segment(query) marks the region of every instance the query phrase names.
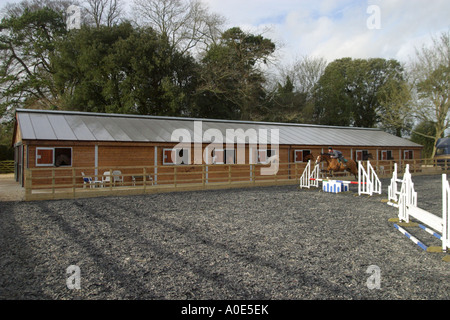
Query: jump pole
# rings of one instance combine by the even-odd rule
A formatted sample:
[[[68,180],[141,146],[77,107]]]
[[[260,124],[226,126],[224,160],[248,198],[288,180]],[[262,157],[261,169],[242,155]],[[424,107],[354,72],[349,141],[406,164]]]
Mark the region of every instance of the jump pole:
[[[394,224],[394,227],[398,230],[408,238],[414,243],[417,245],[422,249],[426,251],[428,250],[428,246],[427,246],[420,241],[416,238],[410,234],[404,229],[396,224]]]
[[[318,179],[310,178],[310,180],[319,181],[319,182],[328,181],[334,181],[346,184],[367,184],[367,182],[363,182],[349,181],[340,180],[324,179]]]
[[[442,236],[441,235],[437,233],[433,230],[421,224],[418,225],[418,226],[425,231],[430,234],[437,238],[437,239],[442,240]]]

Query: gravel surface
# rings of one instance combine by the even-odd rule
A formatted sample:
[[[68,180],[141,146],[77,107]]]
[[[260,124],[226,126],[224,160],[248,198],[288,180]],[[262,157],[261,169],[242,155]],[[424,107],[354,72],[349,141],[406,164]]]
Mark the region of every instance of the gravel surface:
[[[331,194],[316,190],[300,190],[295,186],[271,187],[174,193],[88,199],[29,202],[0,201],[0,299],[188,299],[199,300],[284,299],[356,299],[450,299],[450,263],[441,260],[446,254],[425,252],[396,230],[388,219],[397,216],[397,210],[386,204],[388,180],[384,179],[382,196],[355,196],[355,185],[349,193]],[[436,214],[441,215],[441,176],[414,176],[419,206]],[[65,281],[72,276],[65,271],[74,264],[81,270],[81,289],[69,289]],[[380,288],[368,289],[368,278],[374,275],[367,268],[376,265],[380,271]],[[421,229],[408,229],[428,245],[440,245],[439,241]]]

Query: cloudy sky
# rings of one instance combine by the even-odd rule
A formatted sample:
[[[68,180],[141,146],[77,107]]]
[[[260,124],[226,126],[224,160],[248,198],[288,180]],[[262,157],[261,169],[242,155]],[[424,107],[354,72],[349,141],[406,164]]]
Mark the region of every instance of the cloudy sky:
[[[430,41],[431,37],[445,31],[450,31],[450,0],[318,0],[314,1],[306,0],[202,0],[209,5],[211,11],[219,13],[226,17],[230,25],[236,25],[250,31],[270,29],[265,35],[283,45],[281,50],[284,58],[288,60],[303,55],[307,55],[324,57],[329,62],[341,57],[366,58],[374,57],[395,58],[405,63],[414,52],[414,48]]]
[[[278,53],[282,64],[291,61],[297,57],[304,55],[323,57],[329,62],[341,57],[366,58],[374,57],[393,58],[406,63],[414,52],[414,48],[430,41],[431,37],[450,30],[450,0],[286,0],[202,0],[209,8],[211,12],[220,14],[227,19],[227,26],[239,26],[244,30],[257,33],[264,32],[264,35],[277,43],[279,48]],[[0,9],[7,2],[16,2],[20,0],[0,0]],[[129,3],[133,0],[122,0]]]

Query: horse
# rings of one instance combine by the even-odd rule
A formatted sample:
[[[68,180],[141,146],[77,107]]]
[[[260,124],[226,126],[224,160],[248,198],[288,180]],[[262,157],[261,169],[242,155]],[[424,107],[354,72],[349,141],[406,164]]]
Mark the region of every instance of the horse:
[[[303,159],[304,162],[308,162],[309,160],[313,160],[311,161],[315,160],[315,156],[314,158],[313,154],[310,154],[306,155]]]
[[[322,162],[322,161],[326,161],[328,166],[327,169],[331,176],[333,175],[333,172],[346,171],[350,172],[351,173],[355,176],[355,179],[358,179],[358,167],[357,163],[353,160],[348,158],[346,163],[342,162],[340,162],[335,158],[331,158],[329,154],[323,153],[322,154],[318,156],[316,160],[316,164]]]

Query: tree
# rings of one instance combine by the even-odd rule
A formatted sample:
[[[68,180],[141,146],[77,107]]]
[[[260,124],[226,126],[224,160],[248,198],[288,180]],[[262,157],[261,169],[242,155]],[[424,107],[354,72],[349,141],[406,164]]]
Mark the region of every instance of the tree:
[[[404,135],[409,135],[413,126],[414,119],[413,119],[410,108],[411,98],[412,100],[411,91],[411,87],[407,81],[388,80],[378,93],[378,98],[380,105],[379,112],[380,126],[386,131],[401,137]]]
[[[413,131],[411,135],[411,141],[423,145],[424,147],[422,151],[422,158],[432,158],[433,149],[435,146],[434,138],[436,129],[435,123],[428,121],[424,121],[415,126]]]
[[[167,40],[161,37],[150,28],[134,28],[129,22],[109,27],[105,26],[95,27],[84,26],[76,32],[69,34],[68,38],[57,44],[57,54],[52,61],[57,68],[55,79],[60,93],[63,108],[73,110],[100,112],[129,113],[181,116],[190,112],[190,101],[192,94],[195,65],[192,59],[173,50]]]
[[[313,117],[313,121],[318,124],[327,125],[350,126],[352,121],[352,111],[351,100],[349,94],[351,82],[349,78],[348,72],[350,69],[351,58],[343,58],[345,59],[336,60],[330,63],[326,68],[323,74],[320,78],[314,92],[314,101],[315,105]]]
[[[122,2],[119,0],[85,0],[86,7],[86,11],[93,21],[96,27],[100,27],[102,24],[109,27],[118,22],[123,10]]]
[[[61,13],[66,12],[67,8],[71,5],[79,5],[79,0],[23,0],[17,3],[14,2],[6,4],[2,10],[5,14],[5,17],[18,17],[24,14],[25,10],[33,11],[37,11],[46,8]]]
[[[318,57],[302,56],[301,58],[297,58],[291,65],[284,67],[279,67],[281,78],[286,80],[288,76],[294,87],[294,91],[299,93],[306,94],[308,99],[312,99],[313,95],[314,88],[320,79],[324,72],[327,65],[326,59]]]
[[[434,147],[430,157],[435,156],[437,140],[445,135],[445,131],[450,127],[450,116],[449,112],[450,102],[450,32],[444,32],[437,38],[432,38],[432,45],[416,50],[415,60],[411,63],[411,73],[413,77],[412,84],[414,84],[416,101],[412,106],[412,112],[417,120],[423,122],[431,122],[435,124],[435,134],[431,135],[420,132],[416,133],[434,140]]]
[[[197,91],[199,95],[214,97],[218,100],[229,105],[228,110],[232,113],[236,109],[238,118],[244,120],[254,120],[262,116],[259,109],[264,102],[266,93],[263,87],[265,80],[263,73],[260,68],[260,64],[266,64],[275,49],[274,43],[260,35],[255,35],[244,32],[239,28],[231,28],[223,33],[219,43],[210,47],[202,60],[202,65],[200,85]]]
[[[161,35],[166,37],[173,48],[175,48],[183,54],[189,52],[200,44],[208,45],[216,42],[216,39],[220,37],[221,27],[224,22],[224,18],[218,15],[209,13],[208,10],[201,1],[197,0],[134,0],[134,10],[139,21],[138,24],[151,27]]]
[[[54,44],[56,40],[62,38],[66,34],[65,21],[62,14],[48,8],[39,9],[35,11],[25,8],[20,16],[12,16],[2,19],[0,26],[0,49],[1,53],[0,78],[0,86],[2,90],[2,114],[8,111],[13,112],[17,107],[48,108],[54,108],[57,103],[57,94],[53,81],[54,68],[50,61],[51,57],[54,53]]]
[[[278,82],[276,88],[268,94],[268,99],[264,105],[262,114],[264,114],[261,120],[273,122],[291,122],[302,123],[307,122],[304,113],[304,109],[307,103],[307,94],[296,91],[294,84],[290,77],[288,75],[282,83]]]
[[[380,94],[382,91],[385,99],[389,96],[383,90],[387,85],[392,86],[396,85],[401,86],[405,81],[403,78],[403,69],[398,61],[378,58],[370,59],[357,59],[345,58],[336,60],[328,65],[318,83],[315,93],[315,111],[314,116],[317,123],[325,124],[362,127],[373,127],[377,125],[380,120],[380,113],[382,109]]]

